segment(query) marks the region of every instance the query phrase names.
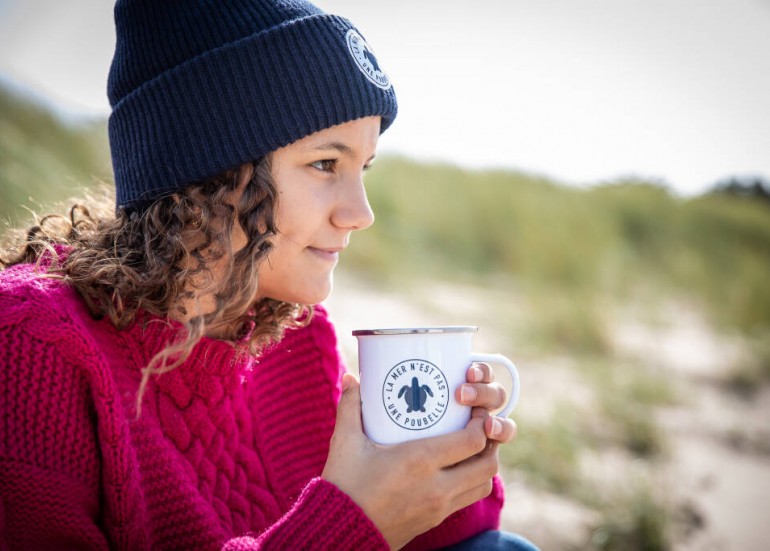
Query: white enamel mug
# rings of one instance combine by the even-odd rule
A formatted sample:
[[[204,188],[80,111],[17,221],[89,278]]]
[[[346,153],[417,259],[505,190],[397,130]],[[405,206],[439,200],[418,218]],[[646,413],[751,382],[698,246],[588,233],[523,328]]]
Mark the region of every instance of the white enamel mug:
[[[426,437],[445,434],[463,429],[470,419],[471,407],[460,404],[455,397],[458,387],[467,381],[467,371],[473,362],[498,364],[506,368],[511,377],[512,387],[508,401],[498,416],[504,418],[512,412],[518,400],[520,390],[518,373],[511,359],[499,354],[480,354],[472,351],[472,336],[479,328],[471,326],[357,330],[352,333],[358,339],[358,347],[363,423],[365,433],[372,440],[381,444],[393,444]]]

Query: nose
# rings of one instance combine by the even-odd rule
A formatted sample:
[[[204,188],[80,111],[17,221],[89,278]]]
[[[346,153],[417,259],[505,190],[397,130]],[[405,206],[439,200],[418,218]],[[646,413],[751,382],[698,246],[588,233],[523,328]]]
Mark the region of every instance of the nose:
[[[343,184],[341,195],[337,205],[332,214],[332,223],[337,227],[348,230],[359,230],[364,229],[372,225],[374,221],[374,214],[369,203],[364,185],[363,179],[360,175],[355,178],[352,178]]]

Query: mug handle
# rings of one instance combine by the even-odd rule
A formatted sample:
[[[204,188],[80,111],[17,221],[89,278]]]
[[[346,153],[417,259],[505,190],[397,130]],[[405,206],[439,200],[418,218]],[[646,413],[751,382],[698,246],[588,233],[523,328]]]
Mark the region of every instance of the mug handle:
[[[491,354],[471,353],[471,363],[481,362],[482,363],[494,363],[503,365],[508,371],[511,377],[512,385],[512,389],[508,401],[502,411],[495,415],[502,418],[507,418],[513,410],[518,402],[520,390],[519,381],[519,376],[516,368],[512,361],[506,357],[500,354]]]

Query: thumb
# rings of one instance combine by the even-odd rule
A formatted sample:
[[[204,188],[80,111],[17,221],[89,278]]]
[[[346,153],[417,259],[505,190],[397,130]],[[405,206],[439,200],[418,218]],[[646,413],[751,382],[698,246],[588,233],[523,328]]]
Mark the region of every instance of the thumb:
[[[341,396],[337,411],[337,417],[335,430],[343,430],[347,432],[362,432],[360,386],[357,377],[350,373],[344,373],[342,380],[342,384],[343,392]]]

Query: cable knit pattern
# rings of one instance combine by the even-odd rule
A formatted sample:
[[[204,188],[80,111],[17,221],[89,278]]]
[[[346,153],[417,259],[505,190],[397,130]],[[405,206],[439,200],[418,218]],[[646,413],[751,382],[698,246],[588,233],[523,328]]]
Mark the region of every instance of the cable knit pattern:
[[[327,457],[343,371],[332,326],[320,306],[309,327],[288,331],[282,342],[267,349],[259,358],[238,355],[230,343],[204,338],[183,365],[150,381],[140,417],[136,417],[135,399],[143,365],[175,337],[181,326],[141,313],[130,327],[119,332],[106,320],[93,320],[79,296],[61,281],[37,275],[31,265],[21,265],[0,272],[0,516],[0,549],[86,548],[91,549],[227,549],[233,551],[261,549],[388,549],[376,526],[346,494],[319,477]],[[455,543],[486,529],[497,528],[503,496],[501,483],[496,479],[493,495],[451,516],[442,525],[410,542],[408,549],[431,549]]]

